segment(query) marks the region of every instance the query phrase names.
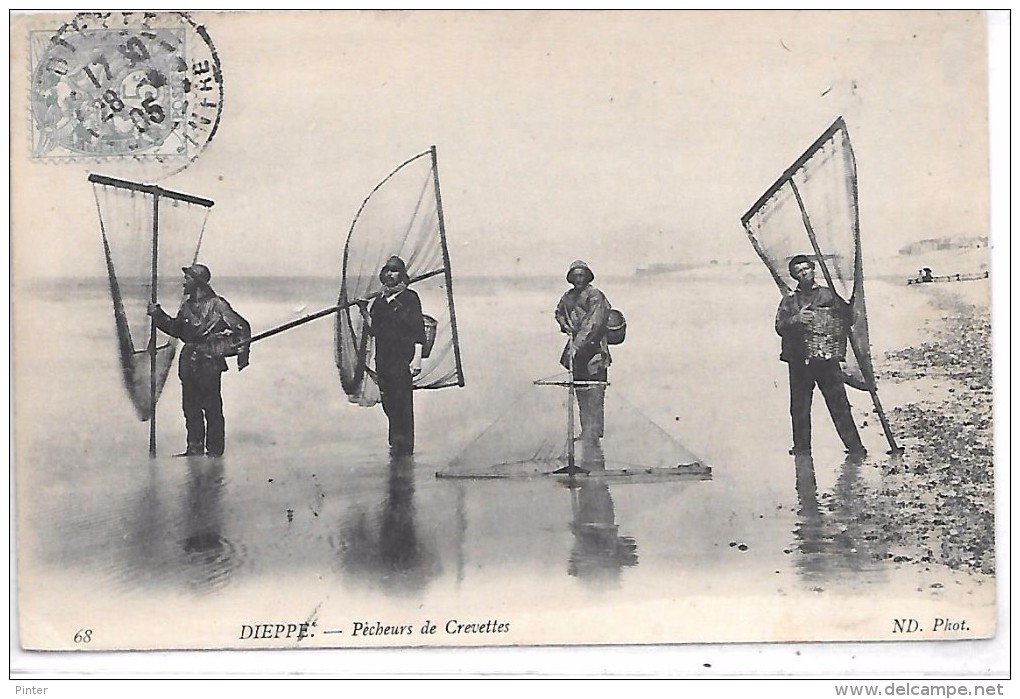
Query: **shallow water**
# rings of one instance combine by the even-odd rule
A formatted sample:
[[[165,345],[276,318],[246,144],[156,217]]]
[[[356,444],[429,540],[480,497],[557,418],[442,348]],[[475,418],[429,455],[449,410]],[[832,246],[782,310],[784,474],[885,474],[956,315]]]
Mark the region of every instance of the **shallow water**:
[[[238,646],[236,628],[254,617],[301,614],[337,631],[361,617],[473,613],[512,618],[544,642],[887,639],[893,617],[937,610],[963,610],[988,624],[995,610],[992,579],[891,560],[861,527],[859,493],[862,484],[880,485],[885,441],[866,394],[850,395],[871,458],[847,462],[821,401],[816,401],[814,460],[790,458],[786,377],[771,324],[778,295],[768,283],[715,279],[655,278],[639,281],[606,280],[601,287],[629,319],[627,342],[615,349],[607,402],[617,395],[712,467],[712,478],[624,482],[599,479],[444,480],[435,478],[487,427],[510,409],[539,420],[553,419],[532,406],[533,380],[557,373],[561,341],[551,312],[562,289],[559,284],[469,282],[456,287],[467,387],[416,393],[418,450],[412,459],[390,460],[385,451],[385,416],[347,403],[332,363],[332,322],[320,320],[255,345],[250,369],[224,376],[228,453],[221,459],[171,457],[184,445],[179,384],[173,374],[158,405],[158,458],[147,457],[147,425],[137,421],[119,380],[109,301],[102,286],[24,290],[16,317],[16,473],[22,626],[41,645],[66,643],[65,629],[39,630],[54,608],[74,609],[74,619],[119,617],[118,630],[103,637],[109,647]],[[332,303],[333,289],[317,280],[278,280],[273,286],[225,279],[218,288],[258,331]],[[874,355],[917,337],[930,310],[923,294],[875,282],[869,290]],[[623,610],[635,616],[637,626],[595,624]],[[340,633],[315,639],[323,645],[353,643]],[[527,636],[484,639],[486,643],[536,642]],[[694,623],[701,613],[713,614],[718,624]],[[54,337],[50,318],[66,321]],[[875,612],[878,599],[895,607]]]

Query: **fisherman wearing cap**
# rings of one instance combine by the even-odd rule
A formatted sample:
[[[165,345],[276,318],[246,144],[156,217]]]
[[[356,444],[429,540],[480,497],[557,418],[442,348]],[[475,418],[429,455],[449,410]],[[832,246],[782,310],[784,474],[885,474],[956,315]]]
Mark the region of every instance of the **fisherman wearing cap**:
[[[606,337],[611,306],[605,295],[591,284],[596,276],[584,261],[576,260],[569,267],[566,278],[572,287],[563,294],[556,308],[555,317],[562,332],[570,336],[563,350],[560,361],[563,366],[572,372],[573,380],[579,382],[601,382],[596,384],[578,386],[576,392],[583,439],[591,441],[597,440],[604,435],[605,384],[611,360]]]
[[[360,301],[358,305],[376,345],[376,374],[383,409],[389,421],[388,439],[391,453],[398,456],[412,454],[414,447],[413,378],[421,373],[422,353],[426,339],[425,326],[420,299],[416,292],[408,288],[409,278],[404,261],[400,257],[392,256],[380,270],[379,278],[383,285],[383,294],[372,301]]]
[[[249,363],[250,324],[234,310],[225,299],[217,295],[210,285],[211,273],[205,265],[196,263],[184,268],[184,300],[176,317],[169,317],[158,304],[149,304],[148,311],[160,331],[184,341],[179,363],[179,375],[182,385],[182,398],[187,434],[186,456],[207,455],[217,457],[223,455],[225,443],[225,427],[222,407],[221,376],[228,368],[224,357],[236,354],[238,369],[243,370]]]
[[[851,413],[851,408],[846,394],[840,362],[845,359],[847,332],[851,323],[850,306],[829,288],[818,285],[815,280],[815,263],[807,255],[797,255],[791,258],[788,267],[791,277],[798,282],[796,289],[784,297],[777,311],[775,329],[782,339],[781,361],[788,363],[790,386],[790,412],[792,421],[793,443],[790,453],[796,455],[811,454],[811,408],[814,385],[819,387],[838,433],[848,453],[859,456],[866,453]]]

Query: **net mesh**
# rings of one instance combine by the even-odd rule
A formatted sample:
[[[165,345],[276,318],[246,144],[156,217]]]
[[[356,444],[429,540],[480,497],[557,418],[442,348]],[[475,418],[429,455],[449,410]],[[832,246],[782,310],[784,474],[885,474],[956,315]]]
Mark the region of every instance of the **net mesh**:
[[[463,376],[455,340],[455,319],[447,252],[439,212],[439,198],[436,186],[433,151],[425,151],[401,165],[375,188],[364,201],[351,227],[345,247],[338,306],[370,297],[383,289],[378,272],[390,257],[396,255],[404,260],[415,291],[421,299],[423,313],[436,320],[434,344],[428,357],[422,361],[422,371],[413,381],[415,389],[431,389],[463,384]],[[336,316],[335,337],[335,358],[343,388],[353,403],[369,407],[379,402],[380,396],[374,373],[374,340],[365,330],[360,311],[354,306],[339,311]]]
[[[578,405],[570,390],[569,376],[565,374],[521,390],[502,415],[463,449],[447,467],[436,474],[441,478],[526,478],[552,475],[572,464],[594,476],[635,480],[643,477],[684,476],[701,478],[710,476],[711,470],[707,464],[645,415],[612,386],[605,387],[605,432],[600,440],[582,439]],[[575,386],[577,392],[588,390],[583,383]]]
[[[858,217],[856,167],[848,133],[844,122],[840,118],[811,146],[742,219],[751,243],[768,268],[783,294],[793,290],[794,284],[788,272],[789,261],[796,254],[807,254],[815,260],[819,269],[819,282],[829,284],[834,292],[851,305],[853,322],[849,333],[852,352],[847,353],[843,376],[849,385],[862,390],[872,390],[875,385],[865,304]]]
[[[176,352],[177,340],[157,331],[155,347],[150,346],[151,321],[146,309],[153,298],[154,222],[157,226],[155,299],[172,315],[183,301],[181,268],[195,262],[209,209],[205,206],[165,196],[156,197],[152,192],[93,182],[114,315],[117,344],[123,382],[139,419],[147,421],[167,379]],[[153,373],[153,353],[155,357],[155,369]]]

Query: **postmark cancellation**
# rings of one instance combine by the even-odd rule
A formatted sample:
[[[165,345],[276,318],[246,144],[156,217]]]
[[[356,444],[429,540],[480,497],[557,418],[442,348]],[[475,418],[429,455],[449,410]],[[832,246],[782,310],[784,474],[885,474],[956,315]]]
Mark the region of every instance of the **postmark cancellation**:
[[[222,111],[223,85],[219,57],[206,29],[182,12],[81,13],[58,29],[29,31],[31,83],[30,92],[32,158],[45,161],[131,158],[185,165],[198,156],[216,133]]]

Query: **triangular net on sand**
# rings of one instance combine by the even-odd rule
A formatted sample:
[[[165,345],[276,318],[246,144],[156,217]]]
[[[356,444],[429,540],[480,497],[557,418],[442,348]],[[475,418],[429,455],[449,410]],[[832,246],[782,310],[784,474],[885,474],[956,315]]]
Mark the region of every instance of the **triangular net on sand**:
[[[704,478],[711,476],[708,465],[611,387],[606,387],[604,436],[598,440],[582,439],[577,404],[568,407],[568,400],[572,400],[568,375],[563,375],[528,387],[519,398],[509,403],[503,414],[464,448],[447,467],[436,474],[440,478],[526,478],[552,475],[573,465],[593,476],[627,478],[668,475]]]

